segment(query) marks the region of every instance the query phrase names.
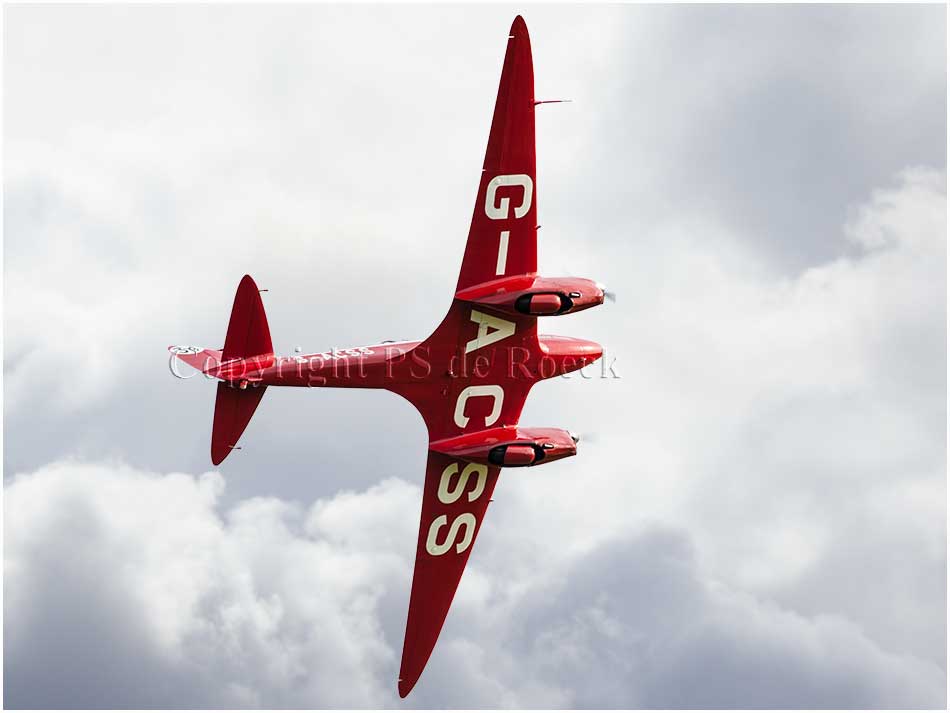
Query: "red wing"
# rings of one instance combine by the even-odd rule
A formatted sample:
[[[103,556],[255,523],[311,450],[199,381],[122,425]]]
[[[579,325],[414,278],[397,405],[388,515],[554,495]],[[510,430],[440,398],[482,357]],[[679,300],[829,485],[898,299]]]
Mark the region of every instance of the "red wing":
[[[400,382],[389,387],[414,404],[426,422],[430,442],[496,426],[516,426],[533,381],[519,377],[511,361],[537,350],[536,318],[526,316],[504,320],[486,315],[461,300],[455,300],[442,324],[431,337],[416,349],[422,352],[420,362],[437,371],[438,379]],[[415,566],[399,682],[399,695],[405,697],[416,683],[436,643],[497,480],[499,468],[471,463],[429,450]],[[497,328],[477,322],[487,318],[496,319]],[[472,348],[472,342],[489,340],[488,347]]]
[[[494,112],[490,135],[472,221],[456,291],[506,275],[533,273],[537,271],[537,209],[533,64],[529,37],[524,21],[519,15],[512,24]]]
[[[421,674],[436,643],[493,492],[500,469],[492,466],[471,464],[430,450],[428,457],[415,565],[398,688],[400,697],[408,695]]]
[[[425,378],[398,378],[390,388],[414,404],[425,420],[430,442],[492,427],[516,426],[533,379],[519,378],[519,363],[539,350],[536,317],[501,315],[456,298],[445,318],[432,335],[412,351],[411,362],[401,367],[411,375],[420,366]],[[525,23],[519,15],[512,25],[475,209],[456,291],[503,276],[537,272],[536,235],[535,147],[533,73],[530,44]],[[471,463],[429,450],[415,566],[399,682],[399,695],[405,697],[416,683],[436,643],[494,489],[500,468]]]

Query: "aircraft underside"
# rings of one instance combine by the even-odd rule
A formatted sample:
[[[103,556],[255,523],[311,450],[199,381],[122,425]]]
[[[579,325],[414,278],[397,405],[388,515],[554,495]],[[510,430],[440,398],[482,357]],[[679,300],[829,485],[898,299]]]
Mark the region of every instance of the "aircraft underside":
[[[602,356],[601,345],[583,339],[538,334],[537,319],[575,313],[604,303],[606,287],[585,278],[546,278],[537,274],[537,201],[535,147],[535,105],[533,67],[527,28],[519,15],[511,27],[476,203],[456,290],[446,317],[429,337],[421,341],[386,343],[307,355],[275,356],[260,292],[250,276],[243,276],[237,291],[223,348],[170,347],[173,356],[218,381],[211,441],[211,461],[217,466],[233,451],[268,387],[280,386],[386,389],[399,394],[416,406],[428,429],[428,454],[416,558],[398,688],[404,698],[413,687],[432,653],[502,468],[537,466],[575,455],[577,438],[561,428],[522,428],[518,422],[531,386],[539,381],[583,369]]]

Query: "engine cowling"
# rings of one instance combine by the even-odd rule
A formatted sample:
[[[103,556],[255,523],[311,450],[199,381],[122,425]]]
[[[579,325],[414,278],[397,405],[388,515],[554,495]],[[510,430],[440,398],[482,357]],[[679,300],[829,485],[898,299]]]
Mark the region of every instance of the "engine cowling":
[[[567,430],[552,428],[495,428],[470,433],[430,443],[430,449],[468,461],[504,467],[528,467],[576,455],[576,440]]]
[[[540,315],[554,315],[558,314],[572,306],[570,300],[565,295],[557,293],[532,293],[524,294],[515,301],[515,306],[518,311],[525,314]]]
[[[584,278],[544,278],[531,275],[518,275],[476,285],[456,293],[457,298],[511,314],[542,316],[554,316],[578,312],[604,303],[605,293],[603,287],[591,280]]]
[[[543,450],[534,444],[511,443],[507,445],[497,446],[489,451],[488,461],[495,465],[511,467],[526,466],[532,465],[543,458]]]

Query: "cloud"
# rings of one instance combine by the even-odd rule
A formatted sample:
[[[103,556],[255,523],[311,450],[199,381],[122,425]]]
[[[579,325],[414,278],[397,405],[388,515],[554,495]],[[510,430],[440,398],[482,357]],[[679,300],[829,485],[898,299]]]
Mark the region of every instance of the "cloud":
[[[409,587],[409,547],[387,546],[386,537],[361,542],[357,537],[363,527],[385,535],[380,527],[401,521],[403,511],[418,509],[419,488],[391,479],[360,495],[359,510],[329,537],[319,535],[340,508],[347,508],[347,494],[339,494],[332,503],[315,503],[307,520],[298,505],[266,497],[244,501],[223,515],[215,507],[225,485],[220,474],[156,476],[118,465],[58,463],[16,479],[6,492],[6,704],[15,707],[126,707],[285,706],[305,707],[314,700],[327,707],[353,704],[376,708],[392,698],[387,675],[396,664],[395,654],[379,628],[380,599]],[[392,542],[411,544],[413,534],[400,525]]]
[[[266,11],[249,8],[16,8],[10,18],[5,135],[5,408],[12,447],[3,455],[10,470],[30,470],[63,456],[120,457],[141,468],[200,470],[206,467],[212,396],[200,383],[170,384],[164,363],[169,342],[220,346],[234,288],[246,271],[271,291],[265,297],[276,347],[284,353],[424,336],[444,315],[461,257],[511,13],[508,8],[404,8],[381,15],[374,9],[300,6]],[[599,277],[641,304],[656,290],[687,290],[694,270],[711,269],[721,257],[743,255],[783,278],[837,257],[846,243],[840,230],[848,203],[858,202],[908,164],[943,165],[946,149],[941,119],[946,104],[940,8],[760,8],[539,8],[530,14],[539,96],[574,96],[578,103],[542,107],[538,130],[542,271]],[[273,493],[286,497],[319,497],[323,486],[370,485],[377,479],[371,458],[353,467],[353,438],[308,447],[316,430],[365,423],[368,411],[386,446],[411,463],[424,430],[412,410],[387,394],[269,394],[250,428],[241,461],[227,462],[231,498],[256,494],[257,471],[274,468]],[[632,359],[641,347],[633,327],[620,332],[615,309],[608,320],[586,313],[557,327],[575,329]],[[319,457],[326,466],[320,480],[291,476],[294,464]],[[802,146],[766,120],[774,114],[787,126],[821,144]],[[352,51],[355,27],[385,63]],[[665,263],[664,254],[696,251],[707,259]],[[916,36],[913,52],[893,38]],[[664,286],[651,278],[674,274]]]
[[[619,304],[543,323],[543,329],[605,343],[621,379],[559,379],[532,390],[523,424],[568,427],[586,434],[578,459],[504,477],[441,643],[410,705],[667,705],[788,701],[787,705],[945,705],[932,680],[946,663],[946,11],[938,7],[537,7],[529,15],[540,97],[576,99],[538,112],[541,271],[599,278],[620,292]],[[393,702],[424,461],[425,428],[412,407],[388,392],[271,389],[221,475],[189,476],[206,470],[214,388],[200,379],[178,383],[167,373],[165,346],[176,341],[220,347],[235,285],[249,271],[263,287],[276,347],[283,353],[425,335],[441,318],[455,282],[490,117],[511,9],[286,7],[24,8],[6,14],[4,151],[4,405],[8,703],[102,705],[387,705]]]
[[[598,82],[578,81],[583,117],[556,120],[557,130],[590,138],[570,159],[570,170],[588,180],[555,184],[582,195],[586,222],[596,224],[601,241],[606,233],[625,229],[624,236],[635,236],[672,214],[701,214],[738,235],[774,269],[788,275],[837,256],[844,246],[839,231],[846,205],[863,200],[868,191],[907,165],[945,166],[945,12],[938,10],[910,13],[897,8],[755,7],[739,13],[726,6],[707,5],[700,8],[671,6],[619,13],[611,30],[597,35],[609,48]],[[544,222],[557,227],[575,204],[549,197]],[[619,150],[626,159],[625,172],[614,165]],[[915,129],[906,133],[902,124],[913,114]],[[565,150],[555,144],[548,151],[563,158]],[[910,48],[904,38],[913,36],[921,41]]]
[[[221,511],[222,477],[213,472],[198,476],[144,473],[119,464],[62,462],[16,477],[6,491],[5,572],[5,686],[7,707],[379,707],[396,705],[395,685],[420,492],[417,486],[392,478],[362,492],[341,492],[308,508],[273,498],[254,498]],[[476,554],[444,636],[411,704],[415,706],[693,707],[940,707],[945,676],[936,664],[883,652],[853,624],[831,616],[803,617],[701,576],[686,533],[658,527],[605,544],[531,576],[531,585],[519,591],[501,574],[505,566]],[[499,531],[510,547],[509,563],[525,555],[517,530]]]
[[[568,472],[546,474],[541,487],[534,478],[512,478],[512,509],[531,531],[545,532],[544,522],[553,522],[572,547],[581,549],[615,533],[658,521],[677,524],[693,533],[703,567],[741,588],[811,614],[833,613],[858,622],[879,641],[940,663],[945,660],[946,572],[946,404],[946,175],[938,171],[911,168],[853,210],[844,233],[857,251],[783,279],[727,238],[677,227],[644,239],[654,243],[629,250],[653,265],[630,290],[623,316],[598,314],[590,319],[631,335],[619,366],[622,379],[543,385],[533,392],[521,420],[537,425],[552,412],[584,420],[583,429],[599,436],[583,450],[583,464]],[[578,487],[594,506],[577,504]]]

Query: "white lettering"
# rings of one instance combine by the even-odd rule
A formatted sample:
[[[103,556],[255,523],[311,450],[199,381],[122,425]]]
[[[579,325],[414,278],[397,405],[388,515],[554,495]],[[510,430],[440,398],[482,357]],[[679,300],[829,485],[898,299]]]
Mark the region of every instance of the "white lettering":
[[[469,421],[468,417],[464,415],[465,404],[469,398],[480,397],[492,397],[494,401],[491,413],[485,419],[485,427],[489,426],[496,422],[500,416],[504,395],[503,389],[497,385],[478,385],[465,388],[459,394],[454,415],[455,424],[460,428],[465,428]]]
[[[496,275],[503,275],[505,272],[507,259],[510,231],[500,231],[498,255],[496,265]]]
[[[482,464],[470,463],[462,470],[455,490],[448,490],[453,476],[458,472],[458,463],[453,462],[443,470],[438,489],[438,499],[445,504],[452,504],[460,498],[466,486],[471,475],[477,473],[477,480],[473,489],[468,495],[469,502],[473,502],[483,493],[487,479],[488,467]]]
[[[524,190],[524,195],[521,204],[514,209],[515,218],[521,218],[527,214],[531,207],[533,190],[533,182],[530,176],[523,174],[500,175],[493,178],[489,183],[486,190],[485,212],[488,217],[495,220],[505,219],[509,218],[509,198],[502,198],[496,207],[495,202],[495,195],[498,188],[504,186],[521,186]]]
[[[463,513],[454,520],[445,539],[441,544],[436,541],[440,529],[447,524],[448,519],[446,515],[442,515],[435,519],[430,526],[426,542],[426,550],[430,555],[437,556],[445,554],[455,544],[457,553],[463,553],[471,544],[475,534],[476,518],[472,513]],[[459,530],[464,527],[465,531],[461,541],[454,544]]]
[[[516,327],[515,323],[504,319],[483,313],[473,309],[469,319],[479,324],[478,332],[476,338],[467,342],[465,349],[466,354],[506,338],[514,334]]]

